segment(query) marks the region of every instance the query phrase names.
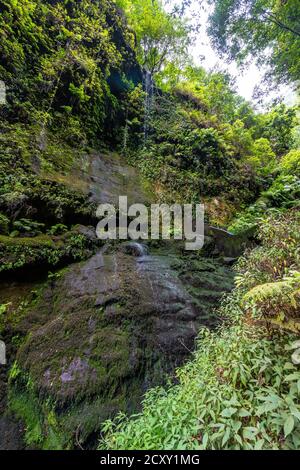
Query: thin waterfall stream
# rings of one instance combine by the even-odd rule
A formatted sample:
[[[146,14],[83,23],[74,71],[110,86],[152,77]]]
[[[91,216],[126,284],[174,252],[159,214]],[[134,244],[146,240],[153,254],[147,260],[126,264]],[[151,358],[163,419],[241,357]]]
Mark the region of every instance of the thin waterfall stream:
[[[144,144],[145,146],[148,138],[150,126],[149,125],[153,108],[154,100],[154,82],[153,77],[151,72],[147,70],[144,71],[144,76],[143,85],[145,93],[144,112]]]

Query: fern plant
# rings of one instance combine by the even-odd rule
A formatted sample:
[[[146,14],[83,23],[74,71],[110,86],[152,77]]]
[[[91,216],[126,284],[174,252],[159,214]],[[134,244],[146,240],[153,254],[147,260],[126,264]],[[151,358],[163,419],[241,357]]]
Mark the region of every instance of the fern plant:
[[[249,310],[256,315],[257,313],[268,319],[271,319],[271,323],[283,328],[291,329],[296,332],[300,330],[300,318],[297,318],[297,314],[300,306],[300,272],[293,272],[288,276],[286,276],[283,280],[256,286],[245,294],[243,298],[243,303],[247,310]]]

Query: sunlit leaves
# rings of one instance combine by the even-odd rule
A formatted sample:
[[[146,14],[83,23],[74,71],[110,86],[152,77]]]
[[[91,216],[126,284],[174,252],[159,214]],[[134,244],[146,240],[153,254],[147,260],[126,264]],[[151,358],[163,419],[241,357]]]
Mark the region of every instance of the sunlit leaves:
[[[209,31],[215,46],[222,53],[241,62],[255,56],[260,65],[269,64],[270,68],[269,72],[270,76],[277,78],[279,82],[286,81],[298,81],[300,74],[299,64],[300,38],[300,5],[298,0],[281,1],[269,0],[244,0],[240,1],[230,0],[209,0],[213,7],[213,12],[210,18],[210,26]]]

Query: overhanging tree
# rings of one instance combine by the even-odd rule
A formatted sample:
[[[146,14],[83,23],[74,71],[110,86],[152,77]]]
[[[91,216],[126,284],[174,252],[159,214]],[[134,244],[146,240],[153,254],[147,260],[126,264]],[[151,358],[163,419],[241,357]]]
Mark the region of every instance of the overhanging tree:
[[[213,7],[213,11],[210,17],[210,26],[208,30],[214,45],[220,53],[227,55],[229,60],[237,60],[242,64],[251,56],[255,56],[259,65],[267,64],[271,67],[269,75],[276,78],[277,82],[284,83],[295,82],[299,88],[300,70],[300,0],[208,0]]]
[[[188,25],[178,17],[178,14],[167,13],[164,9],[161,0],[115,0],[118,6],[123,9],[126,14],[127,19],[135,34],[137,56],[141,65],[152,74],[160,72],[165,65],[170,61],[175,61],[180,62],[186,58],[187,50],[190,41]]]

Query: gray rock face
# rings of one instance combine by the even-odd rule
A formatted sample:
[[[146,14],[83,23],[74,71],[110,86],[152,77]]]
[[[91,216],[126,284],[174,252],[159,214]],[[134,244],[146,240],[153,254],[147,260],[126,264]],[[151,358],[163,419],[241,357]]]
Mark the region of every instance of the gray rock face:
[[[223,293],[231,289],[233,282],[231,270],[217,261],[203,258],[197,253],[182,253],[181,249],[168,249],[160,243],[150,255],[146,246],[135,242],[126,242],[118,247],[104,248],[86,262],[73,265],[59,276],[52,279],[18,326],[19,330],[26,338],[18,350],[16,359],[21,372],[13,386],[15,394],[38,408],[43,426],[43,435],[48,437],[50,426],[47,420],[50,411],[55,411],[61,448],[80,446],[96,447],[102,422],[120,411],[135,412],[139,409],[143,394],[149,387],[162,384],[168,374],[185,361],[193,349],[198,330],[201,325],[210,325],[215,321],[213,311]],[[94,155],[90,156],[88,171],[82,173],[82,178],[93,201],[117,204],[119,195],[127,195],[129,204],[147,201],[147,196],[134,169],[126,166],[120,157]],[[94,231],[87,227],[77,226],[77,231],[94,241]],[[32,386],[28,392],[28,377]]]

